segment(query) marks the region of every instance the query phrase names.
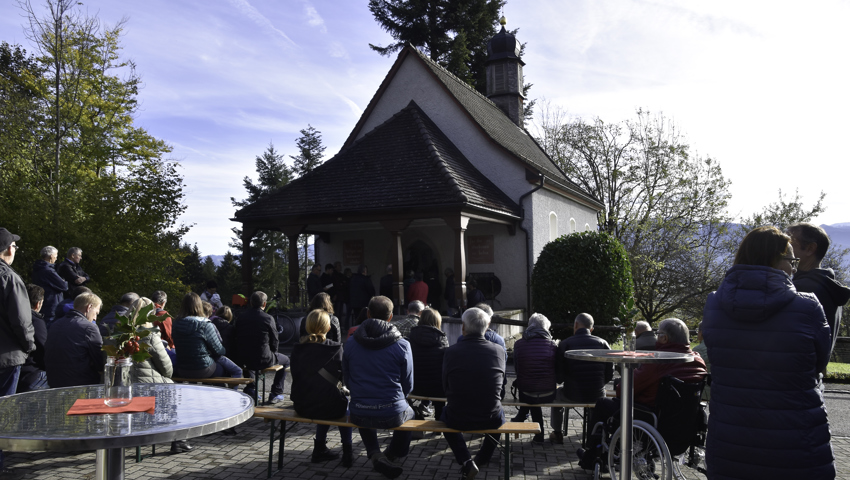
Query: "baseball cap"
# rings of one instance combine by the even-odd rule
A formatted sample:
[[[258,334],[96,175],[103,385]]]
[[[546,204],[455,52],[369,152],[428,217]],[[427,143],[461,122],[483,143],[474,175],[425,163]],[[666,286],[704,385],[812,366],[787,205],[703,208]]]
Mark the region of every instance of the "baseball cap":
[[[0,227],[0,250],[4,250],[8,248],[12,243],[20,240],[20,237],[11,233],[7,229]]]

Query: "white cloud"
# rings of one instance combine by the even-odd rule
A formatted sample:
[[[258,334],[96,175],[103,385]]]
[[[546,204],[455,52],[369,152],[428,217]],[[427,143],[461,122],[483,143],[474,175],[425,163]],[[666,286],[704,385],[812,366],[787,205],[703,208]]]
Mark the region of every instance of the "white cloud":
[[[238,9],[241,13],[249,18],[253,21],[265,31],[275,37],[284,39],[287,43],[293,46],[297,44],[288,37],[284,32],[274,26],[272,22],[265,16],[261,13],[246,0],[227,0],[231,5]]]
[[[308,25],[314,27],[318,27],[322,34],[327,33],[327,28],[326,28],[324,20],[313,6],[309,4],[305,5],[305,13],[308,19]]]

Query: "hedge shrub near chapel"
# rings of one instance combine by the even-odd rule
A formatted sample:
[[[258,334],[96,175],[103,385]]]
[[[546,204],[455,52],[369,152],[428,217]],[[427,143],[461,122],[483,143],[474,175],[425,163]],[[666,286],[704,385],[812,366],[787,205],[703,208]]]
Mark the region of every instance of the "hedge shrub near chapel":
[[[543,314],[552,321],[557,337],[567,337],[576,315],[583,312],[592,315],[596,325],[612,325],[614,317],[618,316],[620,306],[633,296],[633,283],[628,255],[622,244],[615,237],[603,232],[583,232],[562,236],[546,245],[537,259],[532,276],[532,296],[534,312]],[[610,341],[616,336],[612,333],[602,335]]]

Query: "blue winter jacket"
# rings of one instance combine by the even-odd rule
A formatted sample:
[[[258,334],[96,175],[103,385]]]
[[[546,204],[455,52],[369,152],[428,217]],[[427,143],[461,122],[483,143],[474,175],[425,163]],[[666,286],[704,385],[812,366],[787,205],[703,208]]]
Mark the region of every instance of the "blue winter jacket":
[[[729,270],[719,289],[708,297],[704,312],[702,331],[712,365],[710,412],[706,451],[708,477],[714,480],[733,479],[810,480],[835,478],[836,474],[827,415],[822,394],[818,387],[819,375],[829,361],[830,329],[821,306],[812,294],[797,292],[788,275],[779,270],[763,266],[737,265]]]
[[[172,333],[177,357],[176,366],[181,370],[202,370],[211,366],[219,357],[224,355],[225,351],[219,339],[215,326],[201,317],[190,317],[179,318],[173,322]]]
[[[48,326],[56,319],[55,312],[57,305],[63,300],[63,292],[67,291],[69,287],[68,283],[63,279],[59,275],[56,271],[55,265],[51,264],[44,260],[39,260],[34,263],[32,280],[34,284],[44,288],[44,300],[41,311],[45,322]]]
[[[380,417],[391,417],[403,412],[409,407],[405,397],[413,390],[413,360],[410,344],[404,339],[396,328],[386,321],[369,318],[363,322],[349,338],[344,346],[343,365],[344,382],[351,392],[350,413],[354,415]]]

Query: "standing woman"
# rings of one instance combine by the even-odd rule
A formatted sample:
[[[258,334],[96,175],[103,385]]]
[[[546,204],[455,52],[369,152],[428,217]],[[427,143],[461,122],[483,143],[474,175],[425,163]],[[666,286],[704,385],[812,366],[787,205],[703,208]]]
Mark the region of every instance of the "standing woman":
[[[819,374],[829,361],[830,329],[821,306],[814,295],[797,292],[791,280],[799,260],[795,256],[788,236],[773,226],[755,228],[744,239],[719,289],[708,297],[701,329],[712,365],[710,412],[706,452],[708,475],[712,480],[733,479],[805,479],[809,480],[834,479],[836,474],[827,414],[819,384]]]
[[[325,311],[328,315],[330,320],[330,329],[325,336],[329,340],[340,343],[342,342],[340,322],[338,318],[334,315],[334,309],[330,295],[324,292],[320,292],[313,297],[310,303],[310,311],[317,310]],[[304,337],[307,335],[306,324],[306,317],[302,321],[300,327],[299,337]]]
[[[174,369],[178,377],[191,378],[205,378],[227,376],[238,378],[242,377],[242,369],[225,356],[225,350],[220,341],[215,326],[205,319],[201,299],[196,293],[190,292],[183,297],[177,320],[173,323],[172,332],[176,353],[176,365]]]
[[[338,342],[329,340],[326,336],[330,329],[330,317],[326,311],[317,309],[310,312],[305,321],[307,333],[293,349],[291,360],[291,372],[292,378],[291,397],[296,411],[299,415],[310,418],[332,420],[345,416],[348,412],[348,399],[341,389],[343,346]],[[338,458],[337,454],[331,452],[326,446],[328,425],[317,425],[311,461],[317,463]],[[343,450],[342,464],[347,468],[352,465],[352,427],[339,427]]]

